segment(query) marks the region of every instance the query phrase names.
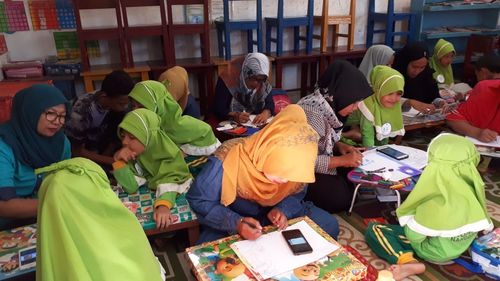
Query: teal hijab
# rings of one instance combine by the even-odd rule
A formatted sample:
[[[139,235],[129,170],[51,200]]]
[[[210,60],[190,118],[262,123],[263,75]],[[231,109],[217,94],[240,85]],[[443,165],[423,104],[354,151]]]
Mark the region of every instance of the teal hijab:
[[[36,281],[65,280],[92,281],[101,280],[139,280],[158,281],[162,280],[160,266],[152,251],[145,233],[135,215],[127,209],[112,190],[108,179],[102,168],[94,162],[84,158],[73,158],[39,169],[36,173],[45,172],[45,177],[39,192],[38,215],[38,227],[36,273]]]
[[[484,183],[476,167],[480,160],[480,156],[472,142],[460,136],[452,134],[441,134],[432,140],[428,149],[428,164],[419,179],[414,189],[405,201],[397,210],[397,215],[402,226],[406,225],[412,230],[423,235],[435,237],[454,237],[471,232],[477,232],[487,229],[492,229],[493,225],[489,217],[486,206]]]
[[[14,97],[13,102],[11,119],[6,123],[0,126],[0,138],[11,147],[17,160],[26,165],[33,168],[39,168],[62,160],[64,145],[66,137],[61,129],[53,137],[45,137],[40,135],[37,131],[37,127],[40,116],[49,108],[61,104],[65,104],[67,113],[69,115],[70,106],[63,93],[54,86],[42,84],[37,84],[19,91]]]

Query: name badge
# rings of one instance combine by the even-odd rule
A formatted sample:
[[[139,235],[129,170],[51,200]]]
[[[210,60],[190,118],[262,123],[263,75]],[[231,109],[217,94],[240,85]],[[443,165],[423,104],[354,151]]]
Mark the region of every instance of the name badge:
[[[383,124],[381,128],[382,132],[382,136],[383,135],[385,136],[390,135],[391,131],[392,128],[390,123],[386,123],[384,124]]]

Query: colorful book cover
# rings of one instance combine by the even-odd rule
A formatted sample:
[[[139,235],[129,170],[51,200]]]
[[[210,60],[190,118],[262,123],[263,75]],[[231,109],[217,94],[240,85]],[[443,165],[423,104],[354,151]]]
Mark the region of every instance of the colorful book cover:
[[[28,3],[29,5],[32,24],[34,30],[40,30],[59,29],[59,24],[57,20],[56,6],[54,0],[30,0]]]
[[[61,29],[76,29],[76,22],[73,5],[71,0],[56,0],[55,4],[56,6],[57,18]]]
[[[25,31],[29,30],[29,28],[25,11],[24,2],[22,1],[5,1],[5,10],[7,15],[7,19],[9,32],[21,31]]]
[[[242,280],[255,281],[260,280],[249,271],[231,248],[231,244],[241,239],[239,235],[234,235],[215,241],[206,243],[186,249],[186,253],[193,271],[199,281],[219,281]],[[278,281],[323,280],[327,281],[340,280],[361,280],[366,277],[367,271],[367,267],[364,265],[348,251],[339,245],[339,249],[317,261],[295,269],[292,271],[279,275],[267,280]],[[307,217],[293,219],[288,223],[292,224],[304,220],[314,229],[325,238],[332,243],[339,244],[311,220]],[[277,229],[273,226],[264,227],[264,232],[271,232]]]
[[[8,26],[7,16],[5,8],[5,2],[0,2],[0,32],[7,32],[9,31]]]
[[[55,43],[58,59],[75,59],[80,58],[80,49],[79,49],[77,33],[73,31],[63,32],[53,32],[53,35]]]

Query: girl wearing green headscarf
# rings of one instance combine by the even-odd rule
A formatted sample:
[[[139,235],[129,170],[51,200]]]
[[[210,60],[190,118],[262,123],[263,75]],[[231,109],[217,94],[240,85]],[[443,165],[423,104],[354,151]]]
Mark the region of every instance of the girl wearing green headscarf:
[[[149,280],[158,281],[163,280],[160,264],[154,255],[143,230],[136,217],[125,207],[112,190],[108,179],[105,173],[99,165],[85,158],[74,158],[56,163],[44,168],[38,169],[37,173],[47,173],[39,191],[38,226],[36,273],[36,281],[69,280],[88,281],[105,280]]]
[[[188,190],[192,182],[192,178],[187,165],[180,150],[176,145],[160,127],[161,118],[152,111],[145,109],[136,109],[126,115],[119,125],[119,133],[123,146],[114,156],[116,162],[113,165],[115,177],[120,185],[129,193],[135,193],[139,187],[147,181],[148,187],[156,191],[156,200],[154,206],[154,218],[159,229],[165,229],[171,222],[171,215],[170,210],[175,204],[176,197]]]
[[[128,96],[135,102],[137,107],[143,107],[152,111],[159,115],[161,119],[161,128],[174,143],[179,146],[184,153],[188,155],[200,156],[212,154],[220,145],[220,143],[214,134],[210,125],[202,121],[187,115],[182,115],[182,110],[180,106],[167,90],[164,84],[159,82],[150,80],[137,83]],[[176,83],[174,80],[169,83]]]
[[[366,241],[377,255],[394,265],[391,269],[396,280],[400,280],[410,275],[418,274],[425,271],[425,266],[417,261],[413,253],[426,261],[438,263],[448,262],[458,257],[467,250],[479,231],[494,229],[486,209],[484,183],[476,167],[479,162],[480,157],[473,143],[461,136],[450,134],[442,134],[433,139],[428,148],[428,164],[419,179],[414,189],[402,205],[396,210],[400,225],[392,225],[370,224],[365,235]]]
[[[373,91],[373,95],[365,99],[358,104],[359,111],[356,111],[350,115],[347,121],[347,125],[359,125],[362,136],[362,145],[366,147],[371,147],[377,145],[383,145],[388,143],[388,138],[397,136],[405,133],[402,116],[400,100],[404,90],[404,78],[398,71],[386,66],[379,65],[374,67],[370,74],[370,78]]]
[[[451,64],[456,53],[453,44],[443,39],[439,39],[437,43],[434,48],[434,52],[432,57],[429,62],[429,66],[434,70],[433,76],[439,84],[444,84],[450,86],[454,83],[454,79],[453,72]]]

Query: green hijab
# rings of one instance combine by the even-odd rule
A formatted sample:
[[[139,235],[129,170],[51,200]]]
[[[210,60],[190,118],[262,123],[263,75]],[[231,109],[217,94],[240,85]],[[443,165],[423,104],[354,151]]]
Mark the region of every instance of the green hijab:
[[[380,101],[381,97],[388,95],[394,92],[404,92],[404,78],[398,71],[387,66],[378,65],[373,68],[370,75],[371,84],[374,93],[370,96],[359,103],[358,107],[362,115],[372,123],[375,128],[376,137],[379,141],[389,137],[394,137],[398,135],[404,135],[405,132],[403,122],[401,107],[400,103],[395,104],[392,108],[386,108],[381,105]]]
[[[487,229],[492,229],[493,226],[486,209],[484,184],[476,167],[479,162],[480,157],[473,143],[461,136],[450,134],[441,134],[432,140],[428,149],[428,155],[429,163],[421,175],[414,189],[405,201],[397,210],[397,215],[402,226],[406,225],[412,230],[423,235],[435,237],[454,237],[471,232],[477,232]]]
[[[77,280],[81,281],[110,280],[162,280],[160,266],[152,251],[144,231],[136,218],[121,202],[111,188],[105,173],[100,166],[85,158],[74,158],[56,163],[36,171],[47,173],[39,191],[37,257],[36,281],[61,280]]]
[[[439,61],[439,59],[451,52],[456,52],[454,48],[453,44],[443,39],[439,39],[437,43],[434,48],[434,52],[429,62],[430,67],[434,70],[433,76],[439,84],[443,84],[450,85],[454,83],[454,79],[453,72],[451,64],[447,66],[443,66]],[[445,81],[443,82],[438,81],[438,75],[442,75]]]
[[[119,125],[119,128],[124,130],[136,137],[145,147],[144,152],[135,159],[140,165],[143,174],[147,180],[149,188],[162,191],[161,193],[168,191],[176,191],[181,193],[187,190],[191,181],[191,175],[180,150],[175,144],[160,127],[160,118],[153,112],[147,109],[141,108],[133,111],[127,114]]]
[[[218,140],[215,136],[210,125],[202,121],[187,115],[182,115],[182,109],[167,90],[164,84],[159,82],[150,80],[137,83],[128,96],[136,101],[146,108],[158,114],[161,118],[161,127],[171,140],[181,148],[186,154],[199,156],[212,154],[220,144]]]

